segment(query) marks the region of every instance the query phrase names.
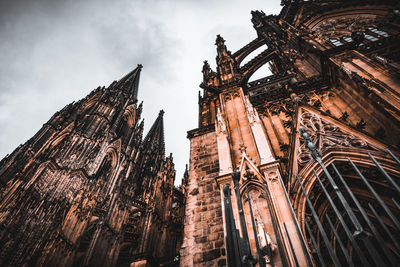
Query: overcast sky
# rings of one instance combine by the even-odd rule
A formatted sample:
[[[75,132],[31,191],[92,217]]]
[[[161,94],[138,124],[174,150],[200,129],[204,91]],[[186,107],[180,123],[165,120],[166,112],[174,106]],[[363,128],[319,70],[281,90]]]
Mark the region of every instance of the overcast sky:
[[[165,109],[164,121],[165,125],[166,154],[173,153],[175,165],[177,171],[176,184],[179,184],[186,164],[189,160],[189,142],[186,137],[186,132],[198,126],[198,110],[197,97],[202,76],[201,70],[204,60],[208,60],[214,71],[216,54],[215,39],[218,33],[225,39],[228,49],[234,52],[256,37],[256,33],[251,24],[250,10],[262,10],[268,14],[278,14],[280,10],[280,0],[175,0],[171,1],[153,0],[88,1],[52,0],[0,0],[0,158],[13,151],[17,146],[33,136],[52,115],[67,104],[84,97],[98,86],[108,86],[113,80],[117,80],[136,67],[139,63],[143,64],[139,89],[139,101],[144,100],[145,134],[154,121],[160,109]]]

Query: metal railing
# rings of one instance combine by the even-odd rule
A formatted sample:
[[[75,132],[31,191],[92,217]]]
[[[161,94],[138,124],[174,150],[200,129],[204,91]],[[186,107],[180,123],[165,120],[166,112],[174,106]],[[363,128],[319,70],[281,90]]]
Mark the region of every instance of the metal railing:
[[[387,183],[387,187],[390,192],[382,196],[382,190],[376,189],[376,183],[368,180],[360,169],[349,157],[348,160],[351,173],[361,184],[368,197],[361,199],[354,187],[350,185],[345,173],[333,163],[330,164],[331,174],[322,160],[321,154],[317,149],[310,136],[302,126],[300,132],[311,155],[323,171],[318,175],[316,169],[312,170],[315,177],[315,187],[319,185],[318,193],[320,198],[327,207],[324,212],[314,203],[306,189],[304,183],[297,174],[295,175],[299,188],[300,198],[305,199],[305,213],[307,218],[297,218],[304,222],[304,236],[309,241],[308,246],[313,253],[310,254],[287,193],[284,189],[285,196],[307,264],[307,266],[356,266],[400,266],[400,188],[396,181],[371,153],[367,153],[370,159],[369,166],[375,166],[384,179]],[[247,266],[275,266],[276,257],[270,244],[264,247],[260,244],[252,205],[249,194],[249,182],[243,189],[247,196],[249,216],[245,216],[239,187],[240,173],[235,170],[232,176],[236,198],[241,232],[237,229],[233,213],[230,185],[226,184],[223,188],[224,198],[226,237],[226,246],[228,266],[238,267]],[[263,181],[261,185],[263,190],[280,260],[282,266],[300,265],[293,248],[292,240],[285,223],[279,223],[274,215],[270,198],[268,184]],[[256,255],[253,255],[247,230],[246,219],[251,221],[254,237]],[[292,263],[290,263],[288,257],[285,253],[285,246],[281,234],[287,237],[288,245],[292,253]],[[387,154],[393,159],[394,165],[398,165],[400,171],[400,160],[388,149]],[[281,188],[285,188],[281,180]],[[389,208],[388,199],[391,203]]]
[[[344,229],[344,235],[340,236],[329,215],[325,214],[318,214],[298,175],[296,175],[296,179],[299,184],[308,209],[311,213],[310,221],[304,220],[306,231],[316,252],[319,264],[323,266],[355,266],[354,259],[357,257],[363,266],[400,266],[400,248],[398,238],[400,231],[400,223],[398,218],[378,193],[374,187],[350,158],[348,160],[353,172],[360,180],[369,193],[369,197],[374,199],[377,203],[381,213],[385,215],[385,222],[370,202],[362,205],[356,195],[334,163],[331,163],[334,173],[342,185],[341,190],[323,162],[320,154],[304,127],[299,127],[300,132],[311,155],[323,170],[322,174],[327,178],[328,182],[326,187],[315,170],[313,172],[318,183],[336,218],[338,228]],[[397,198],[392,197],[393,204],[397,209],[397,216],[400,210],[396,199],[400,197],[400,188],[395,181],[385,170],[372,154],[368,153],[369,158],[391,186],[393,193]],[[338,257],[338,249],[333,249],[333,236],[342,254],[341,261]],[[321,221],[324,217],[329,226],[328,232],[332,232],[331,239]],[[400,167],[400,160],[388,149],[388,153]],[[315,235],[320,236],[325,246],[319,245]],[[321,249],[328,251],[329,257],[323,257]],[[310,223],[316,224],[318,232],[312,230]],[[347,194],[349,199],[354,203],[352,207],[343,194]],[[327,185],[334,190],[332,194],[328,193]],[[388,228],[388,224],[392,226],[392,231]],[[350,251],[355,252],[351,258]],[[382,233],[390,240],[385,239]],[[362,215],[357,217],[356,213]],[[351,245],[346,247],[345,243]],[[337,199],[336,204],[333,198]],[[394,234],[393,229],[397,229]]]

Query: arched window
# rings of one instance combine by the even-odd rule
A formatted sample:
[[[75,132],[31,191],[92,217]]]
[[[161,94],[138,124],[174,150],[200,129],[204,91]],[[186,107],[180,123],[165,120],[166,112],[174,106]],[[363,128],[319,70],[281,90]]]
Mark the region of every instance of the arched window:
[[[107,155],[103,160],[102,164],[97,174],[97,178],[96,180],[102,179],[105,181],[107,181],[112,171],[112,160],[110,155]]]
[[[265,194],[262,189],[258,187],[250,185],[246,192],[243,196],[243,210],[248,231],[249,238],[251,243],[258,241],[261,251],[262,255],[268,262],[270,261],[268,253],[268,250],[271,249],[271,252],[276,250],[276,244],[273,240],[274,232],[271,219],[272,217],[268,208],[268,204],[265,198]],[[253,255],[257,255],[256,247],[252,247]],[[253,230],[253,226],[255,227],[255,231]]]

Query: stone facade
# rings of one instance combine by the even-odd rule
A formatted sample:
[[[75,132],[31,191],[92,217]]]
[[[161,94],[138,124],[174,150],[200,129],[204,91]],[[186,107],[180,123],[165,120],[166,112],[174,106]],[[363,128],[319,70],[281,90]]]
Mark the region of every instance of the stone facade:
[[[392,264],[400,261],[400,248],[395,240],[400,237],[400,224],[395,217],[400,215],[398,204],[400,200],[399,190],[400,168],[395,158],[386,153],[388,148],[397,156],[400,149],[400,84],[398,79],[400,72],[400,7],[396,1],[282,1],[283,8],[279,16],[267,15],[261,11],[252,11],[252,21],[258,37],[234,53],[230,52],[219,34],[216,39],[217,52],[215,72],[205,60],[202,71],[204,79],[200,86],[203,90],[199,97],[199,128],[187,132],[191,143],[187,204],[185,215],[184,239],[181,251],[181,266],[216,266],[229,263],[229,266],[250,266],[252,257],[257,266],[369,265]],[[250,78],[266,63],[272,74],[256,80]],[[214,225],[210,218],[215,212],[209,208],[216,204],[222,215],[218,220],[222,225]],[[383,182],[378,178],[385,174],[380,168],[384,169],[389,178]],[[354,239],[352,230],[363,237]],[[219,247],[212,242],[217,235]],[[263,47],[263,51],[254,55],[254,51]],[[339,173],[348,186],[341,182]],[[246,57],[251,59],[244,64]]]
[[[396,0],[372,1],[282,1],[283,7],[279,15],[267,15],[261,11],[252,11],[252,22],[258,36],[236,52],[231,53],[220,34],[216,39],[217,55],[215,72],[205,60],[202,71],[203,80],[200,86],[198,127],[188,132],[190,143],[190,161],[180,188],[174,188],[175,173],[172,155],[165,157],[162,110],[146,137],[142,139],[143,123],[140,119],[142,105],[137,105],[137,93],[141,66],[107,88],[97,88],[85,98],[69,105],[52,117],[37,134],[0,162],[0,266],[189,266],[397,266],[400,261],[400,165],[398,160],[400,152],[400,7]],[[252,76],[266,63],[272,74],[253,81]],[[265,48],[260,54],[253,55],[258,48]]]
[[[146,137],[142,140],[143,122],[139,120],[143,104],[137,105],[137,94],[141,65],[120,80],[114,82],[108,87],[97,88],[85,98],[69,105],[57,113],[41,128],[37,134],[0,162],[0,241],[1,247],[0,266],[119,266],[159,264],[176,265],[176,255],[181,244],[184,206],[184,186],[179,189],[174,187],[175,173],[172,155],[164,157],[163,110],[159,115]]]

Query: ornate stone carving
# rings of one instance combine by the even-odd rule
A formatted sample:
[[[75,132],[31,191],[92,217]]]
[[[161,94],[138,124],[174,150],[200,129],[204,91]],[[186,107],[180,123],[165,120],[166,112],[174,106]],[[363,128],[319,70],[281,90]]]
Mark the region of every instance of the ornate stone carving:
[[[376,17],[374,15],[362,14],[358,14],[356,15],[350,15],[332,18],[327,18],[329,19],[324,20],[313,27],[313,31],[320,36],[325,39],[341,37],[342,35],[346,35],[350,36],[354,32],[360,31],[364,31],[366,26],[371,26],[375,24]],[[340,32],[341,36],[337,36]]]
[[[237,91],[236,91],[232,93],[232,97],[235,98],[240,97],[240,93]]]
[[[256,110],[251,103],[248,96],[245,96],[244,98],[245,108],[246,106],[246,111],[249,121],[251,125],[256,122],[259,122],[260,120],[258,114]]]
[[[264,224],[258,208],[257,201],[258,198],[264,199],[260,196],[262,195],[260,191],[256,190],[251,190],[249,193],[250,198],[251,199],[247,200],[252,202],[252,207],[254,210],[254,218],[256,226],[257,237],[260,245],[260,248],[263,252],[266,263],[270,263],[270,260],[267,253],[269,247],[274,254],[276,254],[275,253],[277,249],[277,245],[273,242],[269,233],[265,230],[265,226]]]
[[[332,147],[341,148],[356,148],[375,149],[364,140],[349,132],[345,132],[337,125],[329,121],[310,111],[302,109],[302,111],[299,117],[300,125],[304,127],[311,136],[311,138],[321,153],[328,149]],[[311,156],[308,150],[302,142],[298,150],[298,162],[299,166],[303,166],[311,160]]]
[[[225,121],[219,107],[217,107],[217,113],[216,118],[217,116],[216,123],[216,130],[217,134],[221,133],[226,134],[226,129],[227,129]]]

